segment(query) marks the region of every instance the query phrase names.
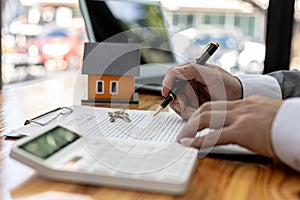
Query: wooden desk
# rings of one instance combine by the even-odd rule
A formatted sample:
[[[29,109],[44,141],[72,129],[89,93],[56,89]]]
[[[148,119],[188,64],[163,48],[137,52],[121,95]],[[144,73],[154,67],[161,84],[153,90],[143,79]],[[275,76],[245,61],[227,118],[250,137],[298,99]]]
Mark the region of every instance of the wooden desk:
[[[208,157],[200,159],[195,173],[189,188],[186,194],[182,196],[170,196],[103,187],[99,187],[74,184],[52,181],[47,180],[35,174],[33,170],[13,160],[8,156],[11,146],[14,141],[1,138],[0,145],[1,152],[0,157],[0,200],[21,199],[31,200],[40,199],[53,199],[57,200],[64,199],[78,199],[82,200],[93,199],[174,199],[256,199],[300,199],[300,174],[294,171],[282,164],[277,162],[261,162],[255,159],[250,162]],[[23,122],[27,119],[59,106],[68,105],[72,105],[76,97],[77,87],[81,86],[76,74],[70,74],[51,79],[28,84],[24,85],[20,84],[3,90],[0,95],[1,115],[0,126],[2,131],[21,126]],[[140,105],[132,107],[136,109],[148,109],[155,104],[159,104],[162,98],[157,96],[146,94],[140,94]]]

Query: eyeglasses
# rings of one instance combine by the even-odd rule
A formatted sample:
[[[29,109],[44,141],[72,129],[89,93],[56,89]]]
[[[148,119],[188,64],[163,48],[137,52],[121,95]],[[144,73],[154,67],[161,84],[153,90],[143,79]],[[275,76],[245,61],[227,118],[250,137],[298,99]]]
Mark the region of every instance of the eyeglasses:
[[[27,124],[34,123],[43,126],[44,126],[57,119],[61,116],[64,116],[69,114],[73,112],[73,109],[72,109],[68,107],[60,107],[55,109],[54,109],[48,112],[42,114],[38,116],[31,119],[25,121],[24,125],[29,125]]]

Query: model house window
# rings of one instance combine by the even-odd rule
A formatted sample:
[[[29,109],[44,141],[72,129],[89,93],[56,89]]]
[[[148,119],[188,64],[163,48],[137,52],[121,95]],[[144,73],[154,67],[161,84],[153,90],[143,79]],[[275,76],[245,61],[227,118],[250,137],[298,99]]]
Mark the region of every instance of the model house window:
[[[110,81],[110,94],[118,94],[118,81]]]
[[[102,80],[97,80],[96,83],[96,93],[99,94],[104,94],[104,81]]]

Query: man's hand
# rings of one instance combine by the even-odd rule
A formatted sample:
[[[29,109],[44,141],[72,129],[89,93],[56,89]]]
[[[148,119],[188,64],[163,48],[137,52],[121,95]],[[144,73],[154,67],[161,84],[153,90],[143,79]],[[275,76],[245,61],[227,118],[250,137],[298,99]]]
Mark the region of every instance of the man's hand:
[[[162,94],[164,97],[168,95],[169,91],[175,86],[177,78],[188,80],[190,84],[188,84],[177,98],[169,105],[180,115],[186,119],[190,118],[194,111],[200,107],[204,102],[214,100],[236,100],[242,98],[242,87],[240,82],[237,78],[221,68],[217,66],[213,65],[207,65],[203,66],[191,63],[186,63],[172,68],[168,71],[162,83]]]
[[[277,112],[283,101],[259,96],[251,96],[245,99],[234,101],[222,101],[208,102],[202,105],[191,117],[185,125],[177,137],[177,141],[186,146],[191,146],[197,148],[208,147],[225,144],[238,144],[262,155],[269,157],[274,157],[274,154],[271,145],[270,137],[272,124]],[[214,130],[205,136],[193,138],[198,132],[206,128]]]

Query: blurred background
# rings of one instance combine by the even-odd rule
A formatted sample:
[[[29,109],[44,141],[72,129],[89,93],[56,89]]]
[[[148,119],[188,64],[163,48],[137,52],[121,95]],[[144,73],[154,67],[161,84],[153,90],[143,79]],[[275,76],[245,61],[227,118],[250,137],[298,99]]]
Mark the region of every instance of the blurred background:
[[[29,81],[79,70],[81,66],[84,42],[88,41],[83,20],[77,0],[2,0],[2,80],[4,85],[19,82]],[[261,74],[264,67],[267,11],[270,0],[161,0],[166,19],[172,31],[171,39],[175,52],[186,59],[193,59],[206,44],[211,41],[218,41],[221,47],[213,57],[214,63],[235,74]],[[299,24],[300,20],[299,16],[300,0],[296,0],[295,5],[294,26],[291,52],[290,69],[298,68],[300,61],[299,47],[300,43]]]

